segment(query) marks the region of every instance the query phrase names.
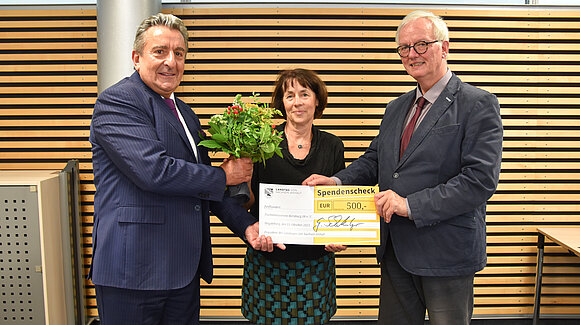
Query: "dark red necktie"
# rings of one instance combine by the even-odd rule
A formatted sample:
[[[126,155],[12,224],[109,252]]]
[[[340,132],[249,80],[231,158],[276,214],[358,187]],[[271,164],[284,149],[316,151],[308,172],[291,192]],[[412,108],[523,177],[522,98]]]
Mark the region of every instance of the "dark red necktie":
[[[418,101],[416,111],[415,113],[407,125],[403,133],[401,140],[400,155],[401,158],[409,143],[419,117],[426,101],[424,97],[420,97]]]
[[[172,99],[170,98],[163,98],[163,99],[172,111],[173,113],[178,119],[179,121],[179,117],[174,103]]]

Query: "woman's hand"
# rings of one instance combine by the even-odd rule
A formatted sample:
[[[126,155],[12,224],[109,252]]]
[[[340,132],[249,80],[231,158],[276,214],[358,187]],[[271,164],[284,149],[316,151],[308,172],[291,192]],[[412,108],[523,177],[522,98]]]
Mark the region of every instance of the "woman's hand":
[[[325,250],[329,252],[333,252],[334,253],[346,250],[347,248],[347,246],[346,245],[334,244],[328,244],[326,245],[325,246]]]

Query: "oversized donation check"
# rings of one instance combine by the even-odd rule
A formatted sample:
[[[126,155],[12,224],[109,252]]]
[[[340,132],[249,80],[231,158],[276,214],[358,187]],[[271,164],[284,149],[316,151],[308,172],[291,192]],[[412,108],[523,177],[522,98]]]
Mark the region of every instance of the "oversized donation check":
[[[261,183],[259,188],[260,194],[259,207],[260,231],[261,235],[271,236],[275,243],[320,245],[331,244],[358,245],[380,245],[380,218],[376,213],[374,201],[374,195],[379,191],[377,186],[311,186],[270,184]]]

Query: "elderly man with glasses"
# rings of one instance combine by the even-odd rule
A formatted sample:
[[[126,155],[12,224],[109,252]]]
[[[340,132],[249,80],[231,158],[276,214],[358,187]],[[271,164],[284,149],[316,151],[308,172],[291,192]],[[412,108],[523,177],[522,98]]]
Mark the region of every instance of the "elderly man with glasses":
[[[431,324],[470,324],[473,308],[473,287],[474,275],[486,266],[486,228],[485,224],[486,202],[496,191],[500,170],[503,130],[498,99],[492,94],[463,82],[448,68],[449,39],[447,26],[441,18],[427,11],[414,11],[404,18],[396,33],[397,51],[407,72],[418,82],[417,87],[388,104],[377,136],[363,155],[331,178],[313,174],[303,182],[308,185],[333,184],[379,185],[381,192],[375,196],[377,213],[383,217],[381,245],[377,249],[377,258],[381,266],[381,281],[379,315],[379,324],[423,324],[426,310]]]

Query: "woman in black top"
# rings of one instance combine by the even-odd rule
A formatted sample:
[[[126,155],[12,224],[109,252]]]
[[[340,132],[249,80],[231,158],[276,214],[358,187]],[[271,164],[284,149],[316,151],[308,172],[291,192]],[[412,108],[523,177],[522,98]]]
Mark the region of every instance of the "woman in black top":
[[[336,310],[335,258],[333,253],[347,249],[342,245],[286,245],[285,251],[275,247],[272,253],[257,251],[248,246],[245,259],[242,295],[242,312],[247,319],[257,324],[322,324],[328,322]],[[284,70],[278,76],[272,98],[271,106],[281,110],[286,122],[276,128],[284,133],[284,138],[281,143],[283,159],[276,155],[264,163],[255,163],[251,186],[255,201],[251,209],[252,214],[258,219],[259,183],[298,185],[311,174],[333,175],[345,167],[343,142],[337,137],[313,126],[313,119],[321,117],[327,102],[327,93],[326,86],[314,72],[306,69]]]

